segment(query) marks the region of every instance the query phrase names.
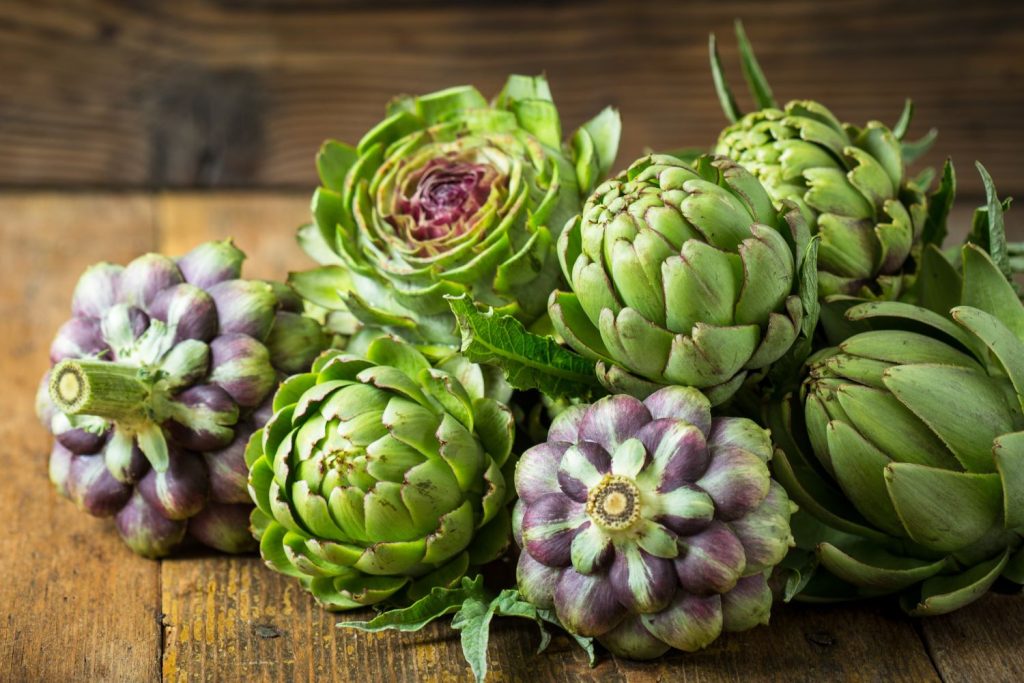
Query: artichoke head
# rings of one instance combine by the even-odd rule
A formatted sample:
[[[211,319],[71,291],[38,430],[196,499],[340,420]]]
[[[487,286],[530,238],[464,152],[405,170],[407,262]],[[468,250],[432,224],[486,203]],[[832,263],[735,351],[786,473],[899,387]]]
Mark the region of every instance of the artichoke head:
[[[794,347],[806,315],[801,296],[803,280],[799,275],[810,236],[800,212],[791,205],[786,213],[776,210],[760,182],[742,167],[725,157],[701,157],[692,167],[671,156],[655,155],[641,158],[620,175],[603,183],[587,201],[582,214],[569,222],[559,239],[559,255],[571,292],[553,292],[548,305],[555,330],[576,350],[597,360],[600,380],[610,389],[642,398],[664,385],[685,385],[703,389],[716,405],[731,396],[751,373],[762,373]]]
[[[317,161],[322,185],[313,197],[313,224],[300,230],[300,243],[324,267],[293,276],[292,282],[305,297],[330,309],[348,311],[366,325],[381,328],[419,344],[458,346],[458,329],[445,297],[465,294],[529,325],[544,315],[547,295],[559,285],[559,268],[553,250],[560,229],[614,162],[620,127],[617,111],[606,109],[564,142],[558,113],[544,77],[513,76],[491,104],[474,88],[467,86],[392,101],[387,118],[367,133],[355,148],[332,140],[323,145]]]
[[[777,458],[776,475],[793,497],[821,526],[800,543],[814,550],[821,575],[840,580],[847,587],[834,594],[827,579],[807,585],[808,597],[848,597],[901,593],[903,607],[912,614],[931,615],[950,612],[980,597],[1000,576],[1024,585],[1024,336],[1024,304],[987,252],[971,244],[963,247],[962,301],[946,315],[900,302],[871,302],[852,307],[847,315],[853,319],[870,319],[877,329],[855,335],[813,357],[801,393],[801,406],[793,401],[776,406],[773,431],[786,435],[785,454]]]
[[[815,234],[821,237],[818,258],[819,293],[822,297],[845,295],[871,299],[896,299],[906,294],[914,280],[921,249],[921,238],[927,215],[927,195],[907,178],[901,143],[889,128],[874,120],[862,128],[841,124],[826,107],[814,101],[793,101],[782,109],[768,108],[750,113],[722,131],[715,152],[735,159],[760,180],[774,202],[780,206],[787,199],[797,205]]]
[[[245,458],[250,468],[249,491],[257,506],[251,517],[264,561],[273,569],[298,579],[326,609],[345,610],[373,604],[389,598],[398,601],[420,598],[433,587],[455,585],[469,568],[494,560],[509,545],[513,420],[505,404],[480,394],[482,381],[465,386],[458,379],[460,363],[432,363],[412,346],[393,337],[378,337],[368,344],[362,357],[330,351],[318,358],[311,371],[285,380],[274,399],[274,418],[252,436]]]
[[[722,632],[742,631],[768,621],[773,596],[766,578],[793,544],[789,523],[793,508],[783,488],[770,479],[767,465],[773,450],[768,432],[746,418],[712,417],[710,401],[695,388],[665,387],[642,401],[627,395],[608,396],[590,405],[570,406],[554,419],[547,441],[524,452],[516,470],[517,505],[512,519],[517,542],[522,548],[517,574],[521,596],[541,608],[554,609],[561,623],[574,634],[596,638],[616,655],[641,659],[657,657],[671,648],[694,652],[713,642]]]
[[[246,522],[251,506],[245,484],[244,448],[249,436],[269,417],[269,399],[282,373],[308,367],[328,342],[318,323],[302,315],[300,306],[284,286],[240,278],[244,254],[229,241],[204,243],[178,260],[149,253],[124,266],[102,263],[90,267],[79,279],[72,300],[72,316],[59,330],[50,348],[51,369],[43,379],[36,405],[41,421],[56,436],[50,459],[50,477],[60,493],[94,516],[115,516],[120,535],[133,551],[148,557],[166,556],[188,535],[216,549],[235,553],[253,549]]]

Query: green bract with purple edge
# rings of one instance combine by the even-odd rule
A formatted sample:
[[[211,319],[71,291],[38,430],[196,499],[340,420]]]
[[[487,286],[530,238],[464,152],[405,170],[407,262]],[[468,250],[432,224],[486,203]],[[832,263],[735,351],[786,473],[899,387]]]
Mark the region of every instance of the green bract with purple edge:
[[[743,418],[712,418],[708,399],[694,388],[665,387],[642,401],[626,395],[609,396],[590,405],[567,408],[552,424],[547,441],[524,452],[516,469],[516,489],[520,497],[512,520],[517,542],[522,547],[517,578],[523,598],[541,608],[553,608],[564,627],[578,635],[594,637],[616,655],[639,659],[656,658],[671,648],[694,652],[715,640],[723,632],[742,631],[768,621],[773,596],[766,577],[793,544],[789,523],[793,507],[783,489],[770,478],[767,463],[773,453],[768,431]]]
[[[59,329],[49,352],[53,367],[43,379],[37,401],[39,418],[56,437],[50,458],[50,477],[60,493],[94,516],[114,516],[122,539],[138,554],[152,558],[169,554],[188,535],[204,544],[229,553],[254,549],[247,529],[250,504],[246,488],[245,443],[270,415],[266,401],[284,373],[306,368],[328,343],[319,323],[303,315],[301,301],[282,284],[240,279],[244,254],[229,241],[204,243],[177,260],[151,252],[123,266],[101,262],[84,271],[72,298],[72,317]]]

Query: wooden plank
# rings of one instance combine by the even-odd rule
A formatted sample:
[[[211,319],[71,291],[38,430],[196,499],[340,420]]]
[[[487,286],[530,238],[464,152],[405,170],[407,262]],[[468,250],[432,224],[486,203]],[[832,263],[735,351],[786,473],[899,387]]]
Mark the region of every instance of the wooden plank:
[[[953,614],[919,621],[922,635],[931,657],[945,683],[954,683],[978,681],[1009,681],[1020,680],[1024,666],[1024,600],[1020,594],[1012,595],[991,594]]]
[[[0,534],[0,681],[148,681],[157,678],[160,652],[158,564],[133,555],[119,540],[110,520],[91,518],[57,495],[48,480],[47,467],[50,439],[33,414],[35,389],[47,365],[48,347],[57,328],[69,315],[71,293],[78,276],[87,265],[101,260],[124,261],[155,247],[153,208],[148,197],[36,194],[0,196],[0,372],[4,379],[5,406],[0,416],[0,513],[6,533]]]
[[[706,56],[707,32],[716,31],[735,86],[741,85],[730,21],[742,16],[779,98],[815,98],[827,103],[843,120],[895,122],[906,96],[918,103],[914,135],[936,126],[942,133],[929,164],[951,155],[960,166],[962,188],[977,195],[981,187],[969,164],[981,158],[1008,195],[1024,191],[1024,138],[1018,131],[1024,108],[1024,4],[996,0],[893,3],[880,0],[822,3],[815,0],[788,0],[783,4],[740,0],[718,2],[402,3],[351,3],[342,7],[317,0],[252,3],[191,1],[126,5],[100,0],[8,0],[0,5],[0,65],[5,81],[0,100],[0,185],[313,187],[313,155],[323,138],[357,139],[382,116],[384,103],[396,92],[420,93],[459,83],[474,83],[487,93],[496,92],[508,72],[548,73],[568,131],[609,102],[621,108],[625,122],[620,166],[650,147],[658,149],[711,145],[724,120],[711,85]]]

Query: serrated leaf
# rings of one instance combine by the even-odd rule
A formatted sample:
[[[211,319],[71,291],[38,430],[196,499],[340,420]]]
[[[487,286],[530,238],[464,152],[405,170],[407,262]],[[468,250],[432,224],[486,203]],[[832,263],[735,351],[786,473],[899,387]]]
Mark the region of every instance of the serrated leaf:
[[[462,607],[452,620],[452,628],[460,632],[463,655],[469,664],[477,682],[485,681],[487,672],[487,650],[490,630],[490,623],[495,613],[495,602],[485,602],[475,598],[470,598],[465,601]]]
[[[396,630],[404,632],[413,632],[419,630],[437,618],[458,611],[467,600],[473,599],[478,601],[490,599],[483,585],[483,575],[479,575],[474,578],[463,577],[458,587],[434,587],[428,595],[405,608],[388,610],[367,621],[355,621],[339,622],[336,626],[340,628],[352,628],[367,632],[377,632],[387,630]]]
[[[579,398],[588,401],[603,392],[597,379],[594,362],[560,346],[554,338],[532,334],[514,317],[496,314],[493,310],[481,311],[467,295],[447,298],[457,320],[462,336],[461,351],[473,362],[490,364],[500,368],[511,386],[519,390],[537,389],[552,398]]]
[[[950,159],[946,159],[938,189],[929,197],[928,206],[928,211],[922,237],[923,245],[934,244],[940,248],[946,237],[948,232],[947,226],[949,213],[956,195],[956,177],[954,168]]]

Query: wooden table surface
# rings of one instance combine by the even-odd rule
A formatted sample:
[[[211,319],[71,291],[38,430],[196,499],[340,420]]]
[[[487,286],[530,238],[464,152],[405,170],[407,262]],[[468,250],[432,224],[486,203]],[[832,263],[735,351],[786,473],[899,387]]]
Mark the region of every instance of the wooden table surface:
[[[292,229],[306,219],[308,198],[304,193],[161,194],[0,193],[0,370],[5,408],[0,417],[0,637],[0,682],[126,681],[461,681],[469,678],[456,635],[440,622],[417,634],[364,634],[335,628],[337,617],[319,609],[295,581],[268,570],[257,557],[195,556],[158,562],[137,557],[121,544],[109,521],[89,517],[58,496],[46,478],[49,437],[34,417],[33,396],[46,365],[49,340],[67,314],[72,287],[83,267],[100,260],[123,262],[151,249],[177,254],[206,239],[233,236],[249,256],[246,273],[260,277],[282,277],[288,270],[309,265],[292,240]],[[956,681],[1019,680],[1024,666],[1024,596],[991,595],[954,615],[913,622],[886,604],[824,606],[782,605],[774,612],[771,626],[725,637],[697,655],[675,654],[654,663],[638,664],[602,657],[595,668],[562,636],[543,655],[533,656],[539,641],[534,626],[501,619],[495,628],[490,649],[492,680],[694,681],[761,680],[810,681]],[[968,206],[957,212],[962,227]]]

